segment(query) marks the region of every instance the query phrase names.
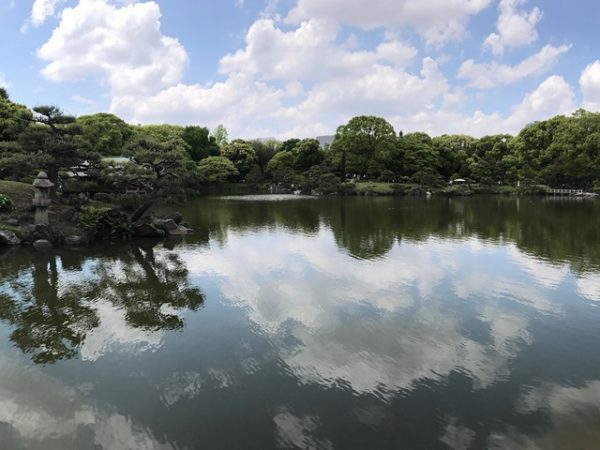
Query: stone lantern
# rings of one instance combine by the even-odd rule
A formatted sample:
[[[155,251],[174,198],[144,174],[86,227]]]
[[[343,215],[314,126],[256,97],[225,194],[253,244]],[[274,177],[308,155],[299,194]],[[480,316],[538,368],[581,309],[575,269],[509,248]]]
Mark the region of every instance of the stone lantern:
[[[33,182],[34,194],[32,204],[36,207],[34,223],[36,225],[49,225],[48,216],[48,209],[51,204],[50,191],[54,184],[49,180],[48,176],[45,172],[41,171]]]

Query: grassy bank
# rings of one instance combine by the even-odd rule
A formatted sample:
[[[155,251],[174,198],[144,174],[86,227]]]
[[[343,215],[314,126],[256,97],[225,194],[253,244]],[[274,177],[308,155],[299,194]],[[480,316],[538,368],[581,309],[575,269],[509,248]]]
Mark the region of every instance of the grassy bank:
[[[12,201],[15,209],[24,209],[31,205],[33,194],[32,185],[18,182],[0,180],[0,194],[6,194]]]

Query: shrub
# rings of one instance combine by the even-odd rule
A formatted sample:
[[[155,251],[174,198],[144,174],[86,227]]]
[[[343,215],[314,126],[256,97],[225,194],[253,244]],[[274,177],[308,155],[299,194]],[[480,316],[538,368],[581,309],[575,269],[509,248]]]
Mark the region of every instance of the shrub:
[[[338,177],[331,173],[325,173],[320,176],[319,179],[318,191],[323,195],[327,195],[339,192],[341,182]]]
[[[7,211],[11,210],[13,206],[13,202],[9,196],[4,194],[0,194],[0,211]]]
[[[120,210],[108,208],[101,208],[90,207],[82,209],[78,216],[78,220],[81,225],[86,228],[94,229],[98,237],[103,238],[110,237],[129,236],[131,229],[131,225],[128,216]]]

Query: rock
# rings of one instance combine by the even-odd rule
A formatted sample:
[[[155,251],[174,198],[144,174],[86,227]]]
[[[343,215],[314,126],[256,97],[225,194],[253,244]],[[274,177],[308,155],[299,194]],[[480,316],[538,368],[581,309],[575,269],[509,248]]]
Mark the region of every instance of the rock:
[[[86,237],[78,235],[76,235],[66,236],[63,242],[65,246],[82,246],[87,244],[88,242],[86,238]]]
[[[44,239],[40,239],[35,241],[34,241],[33,245],[35,249],[42,250],[47,250],[51,248],[52,248],[52,243],[49,241]]]
[[[0,244],[5,245],[20,245],[21,241],[14,232],[10,231],[0,231]]]
[[[178,224],[172,219],[166,219],[163,224],[163,228],[167,233],[171,234],[179,228]]]
[[[5,221],[6,226],[7,225],[12,226],[18,226],[19,224],[19,220],[15,218],[10,218]]]
[[[166,233],[170,236],[182,236],[188,234],[190,230],[185,227],[181,226],[177,226],[175,229],[171,229]]]
[[[38,240],[45,240],[50,242],[54,242],[55,238],[54,233],[50,226],[44,225],[35,225],[29,227],[27,239],[25,239],[29,242],[34,242]]]
[[[182,214],[178,212],[175,212],[171,217],[171,218],[177,225],[181,225],[183,218]]]
[[[156,228],[156,227],[150,224],[144,224],[138,224],[133,227],[133,232],[134,236],[140,237],[159,238],[164,238],[166,233],[163,229]]]

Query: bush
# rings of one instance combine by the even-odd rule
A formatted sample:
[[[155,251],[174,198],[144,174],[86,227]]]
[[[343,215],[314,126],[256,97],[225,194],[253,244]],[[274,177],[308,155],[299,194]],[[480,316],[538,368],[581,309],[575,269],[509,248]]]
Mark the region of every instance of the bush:
[[[83,227],[94,230],[97,237],[104,238],[122,237],[130,235],[131,230],[131,225],[128,216],[120,210],[108,208],[101,208],[89,207],[82,209],[78,216],[78,221]]]
[[[339,192],[341,182],[338,177],[331,173],[324,173],[319,178],[319,182],[318,189],[319,193],[323,195],[327,195]]]
[[[0,211],[7,211],[11,210],[13,206],[13,202],[9,196],[4,194],[0,194]]]
[[[381,174],[378,179],[379,182],[383,182],[392,183],[396,181],[396,176],[394,172],[386,169],[381,172]]]

